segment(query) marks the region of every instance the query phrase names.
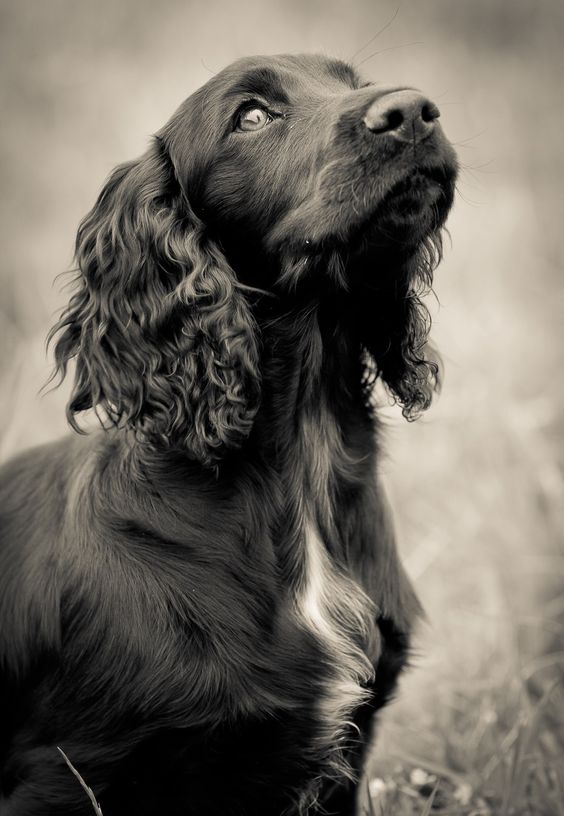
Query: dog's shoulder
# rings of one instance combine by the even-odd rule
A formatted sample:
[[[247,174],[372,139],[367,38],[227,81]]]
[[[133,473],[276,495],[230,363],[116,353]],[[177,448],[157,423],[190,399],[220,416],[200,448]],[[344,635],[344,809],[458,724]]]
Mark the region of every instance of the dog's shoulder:
[[[0,469],[0,552],[18,550],[23,554],[44,544],[63,526],[65,515],[74,492],[85,479],[94,462],[100,461],[103,452],[110,441],[103,432],[82,436],[69,434],[57,440],[25,450],[6,462]]]

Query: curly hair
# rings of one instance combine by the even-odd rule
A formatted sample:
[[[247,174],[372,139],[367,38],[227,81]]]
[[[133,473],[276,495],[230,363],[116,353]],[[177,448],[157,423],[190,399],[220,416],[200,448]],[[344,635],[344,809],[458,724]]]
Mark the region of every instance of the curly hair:
[[[49,337],[57,337],[55,353],[57,371],[64,376],[70,358],[76,360],[76,376],[67,415],[74,430],[79,430],[75,414],[90,408],[103,409],[102,420],[120,427],[131,427],[152,444],[183,448],[207,466],[220,459],[226,448],[237,448],[248,435],[258,406],[259,384],[259,342],[255,323],[244,290],[220,249],[206,234],[206,227],[191,209],[175,179],[172,164],[158,138],[144,157],[115,169],[94,206],[79,227],[76,243],[76,291]]]
[[[89,815],[92,804],[56,749],[61,748],[93,791],[104,815],[303,816],[324,813],[352,814],[377,710],[386,704],[409,657],[410,636],[421,609],[398,556],[390,509],[380,482],[381,430],[372,387],[380,379],[410,419],[427,408],[440,381],[438,358],[428,340],[430,318],[423,301],[441,254],[441,231],[453,200],[457,161],[430,100],[411,89],[367,85],[350,65],[313,54],[242,59],[220,72],[185,101],[139,159],[116,168],[77,233],[74,293],[50,336],[55,348],[56,374],[76,367],[67,417],[78,431],[81,411],[95,410],[103,428],[27,452],[6,465],[0,476],[0,810],[10,816]]]

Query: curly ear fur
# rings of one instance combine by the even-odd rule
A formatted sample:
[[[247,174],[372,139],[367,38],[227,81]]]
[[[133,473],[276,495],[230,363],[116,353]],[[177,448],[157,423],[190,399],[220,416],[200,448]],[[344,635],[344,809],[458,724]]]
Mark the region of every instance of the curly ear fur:
[[[67,413],[71,425],[78,430],[75,414],[89,408],[102,409],[110,424],[130,427],[154,444],[181,448],[207,466],[213,465],[228,448],[238,448],[250,431],[259,400],[258,341],[255,325],[243,291],[220,249],[205,236],[205,227],[192,211],[177,182],[172,162],[158,138],[143,158],[116,168],[94,207],[80,225],[76,243],[77,276],[75,293],[49,336],[57,336],[55,348],[56,371],[64,378],[69,360],[76,359],[75,382]]]
[[[439,354],[428,341],[432,318],[421,297],[431,290],[433,272],[440,260],[442,252],[441,235],[438,231],[423,242],[416,254],[401,264],[393,263],[388,268],[379,270],[376,283],[369,287],[365,282],[358,306],[361,312],[359,323],[365,327],[362,340],[369,357],[365,371],[365,389],[368,400],[375,381],[379,376],[402,407],[403,415],[409,420],[414,420],[430,406],[434,393],[441,388],[441,362]]]

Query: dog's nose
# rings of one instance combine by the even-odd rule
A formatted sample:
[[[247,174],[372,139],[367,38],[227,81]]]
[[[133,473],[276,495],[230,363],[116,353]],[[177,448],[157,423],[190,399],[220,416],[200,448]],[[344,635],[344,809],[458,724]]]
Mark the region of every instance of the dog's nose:
[[[410,90],[402,90],[385,94],[374,101],[367,110],[363,120],[366,127],[375,134],[386,134],[400,141],[415,143],[419,142],[428,137],[435,128],[435,122],[441,114],[437,106],[420,93]]]

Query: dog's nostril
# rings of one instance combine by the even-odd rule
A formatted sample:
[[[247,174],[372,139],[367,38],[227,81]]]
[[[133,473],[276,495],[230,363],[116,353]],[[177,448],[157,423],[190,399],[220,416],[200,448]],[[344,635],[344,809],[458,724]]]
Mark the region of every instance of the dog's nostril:
[[[375,133],[385,133],[393,131],[400,128],[404,124],[405,118],[403,111],[399,108],[391,108],[386,105],[373,104],[367,112],[364,118],[364,123],[368,129]]]
[[[432,122],[436,119],[440,117],[440,112],[437,106],[432,103],[427,103],[422,106],[421,112],[421,117],[424,122]]]
[[[401,110],[395,109],[387,113],[387,130],[394,130],[402,125],[404,121],[404,116]]]

